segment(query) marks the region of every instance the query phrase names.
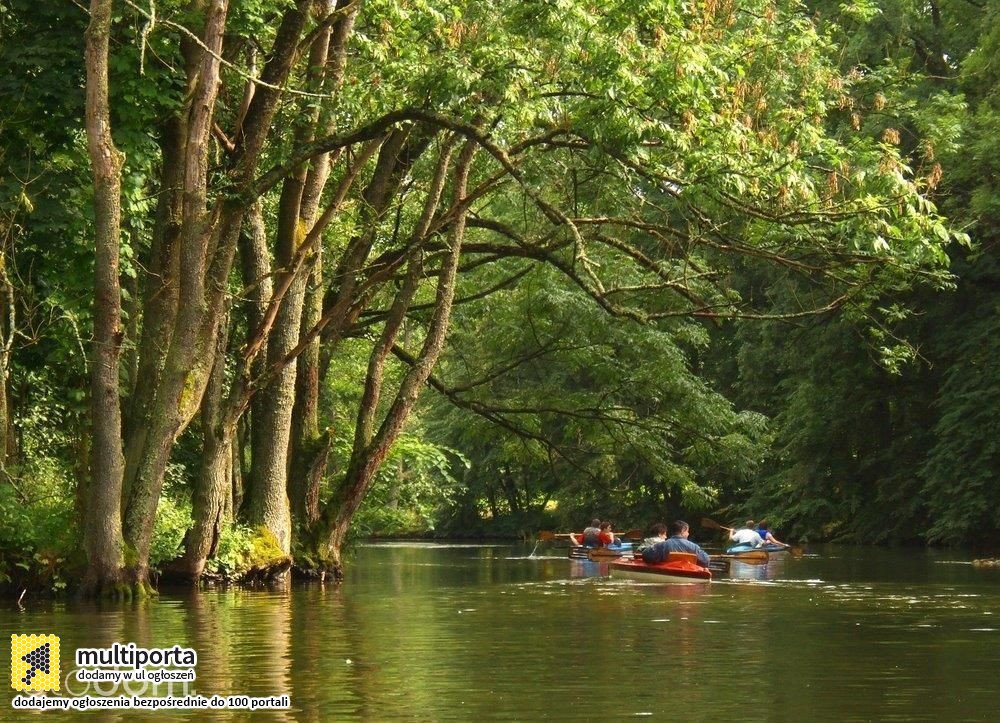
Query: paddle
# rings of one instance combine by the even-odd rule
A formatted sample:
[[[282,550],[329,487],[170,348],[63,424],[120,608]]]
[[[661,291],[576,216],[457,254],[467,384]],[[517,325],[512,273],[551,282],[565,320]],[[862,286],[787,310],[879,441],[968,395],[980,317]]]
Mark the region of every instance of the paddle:
[[[570,537],[573,533],[556,533],[552,531],[541,531],[537,533],[537,539],[541,541],[551,541],[561,537]],[[641,529],[634,528],[622,533],[616,533],[616,538],[625,539],[634,541],[643,539]]]
[[[732,532],[734,528],[724,526],[709,518],[703,518],[701,522],[702,526],[711,529],[719,529],[728,531]]]
[[[727,572],[730,568],[730,561],[727,559],[718,559],[718,556],[711,556],[709,567],[709,569],[715,572]]]
[[[762,556],[754,555],[747,556],[745,552],[743,555],[730,555],[726,554],[722,555],[716,555],[712,556],[712,559],[734,560],[741,563],[752,565],[762,565],[768,563],[767,553],[762,553]]]
[[[537,539],[541,541],[550,541],[554,540],[559,537],[568,537],[573,533],[557,533],[550,531],[541,531],[537,533]]]

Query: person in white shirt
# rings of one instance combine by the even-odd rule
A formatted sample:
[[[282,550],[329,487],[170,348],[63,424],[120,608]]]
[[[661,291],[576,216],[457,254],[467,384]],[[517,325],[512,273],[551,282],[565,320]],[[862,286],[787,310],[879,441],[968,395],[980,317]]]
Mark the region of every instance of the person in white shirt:
[[[763,540],[756,530],[754,521],[749,520],[745,523],[745,527],[737,530],[730,530],[729,537],[736,545],[745,544],[750,544],[755,548],[759,547],[763,544]]]

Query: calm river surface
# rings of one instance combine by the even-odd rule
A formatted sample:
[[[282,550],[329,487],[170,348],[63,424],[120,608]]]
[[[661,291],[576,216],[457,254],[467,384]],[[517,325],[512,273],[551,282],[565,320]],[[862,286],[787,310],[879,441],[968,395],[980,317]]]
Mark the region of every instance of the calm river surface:
[[[805,557],[777,559],[764,566],[738,565],[706,587],[647,584],[607,578],[607,567],[566,559],[557,547],[533,546],[402,543],[360,546],[352,557],[344,585],[297,585],[284,592],[215,591],[165,594],[155,603],[101,606],[27,601],[24,611],[9,601],[0,602],[0,634],[58,634],[63,678],[75,670],[74,649],[133,642],[146,648],[189,647],[198,651],[197,678],[187,691],[204,695],[290,696],[290,710],[255,714],[253,719],[350,721],[621,720],[648,717],[699,720],[845,721],[852,720],[996,720],[1000,715],[1000,569],[973,568],[963,554],[848,547],[815,547]],[[161,713],[157,718],[243,720],[251,714],[222,711],[211,713]],[[38,714],[12,710],[12,690],[4,683],[0,719],[34,720]],[[72,680],[59,694],[103,694]],[[79,713],[49,713],[45,720],[79,717]],[[153,718],[130,711],[117,719]],[[122,693],[103,683],[104,695]]]

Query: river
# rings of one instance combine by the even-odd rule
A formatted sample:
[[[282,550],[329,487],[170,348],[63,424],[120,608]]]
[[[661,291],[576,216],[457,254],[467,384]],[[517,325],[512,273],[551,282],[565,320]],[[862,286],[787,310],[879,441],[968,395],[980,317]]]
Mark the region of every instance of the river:
[[[801,557],[781,556],[763,566],[737,565],[708,585],[647,584],[608,578],[606,566],[569,560],[554,546],[397,543],[362,545],[353,553],[343,585],[294,585],[283,591],[209,590],[201,592],[165,591],[157,602],[101,605],[27,600],[22,609],[11,600],[0,602],[0,633],[6,641],[11,634],[50,634],[60,637],[61,696],[174,695],[288,697],[288,709],[252,714],[243,711],[118,713],[119,718],[330,720],[340,721],[619,720],[678,717],[689,720],[856,721],[997,719],[1000,696],[1000,569],[973,568],[970,556],[957,552],[818,546]],[[74,679],[76,648],[108,648],[118,641],[146,648],[188,647],[197,651],[196,681],[171,688],[133,682],[128,692],[107,683],[83,683]],[[33,720],[36,714],[12,709],[14,691],[5,685],[0,719]],[[79,717],[79,713],[51,712],[46,720]]]

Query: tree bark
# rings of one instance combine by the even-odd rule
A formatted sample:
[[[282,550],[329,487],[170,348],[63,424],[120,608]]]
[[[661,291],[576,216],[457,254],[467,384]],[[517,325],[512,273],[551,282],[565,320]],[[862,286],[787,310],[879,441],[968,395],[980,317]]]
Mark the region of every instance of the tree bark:
[[[287,503],[269,494],[273,486],[273,460],[274,440],[269,438],[276,433],[274,426],[275,411],[270,407],[276,403],[281,404],[280,395],[275,394],[271,386],[251,399],[250,442],[250,464],[241,501],[244,519],[252,523],[265,526],[272,531],[284,551],[290,542],[290,516],[287,512]],[[251,330],[259,328],[272,296],[271,266],[262,211],[258,203],[250,219],[250,229],[241,238],[241,265],[245,284],[251,288],[247,305],[247,327]],[[255,375],[262,373],[268,361],[266,356],[257,356],[252,361],[252,368]],[[227,414],[238,417],[240,412],[231,396]],[[280,496],[284,496],[284,468],[282,467]],[[287,449],[287,439],[282,449]]]
[[[332,443],[332,435],[321,432],[319,414],[320,362],[320,339],[313,338],[298,357],[289,457],[290,462],[288,486],[293,515],[308,529],[319,519],[320,489]],[[325,88],[333,92],[340,90],[346,65],[346,49],[360,5],[354,4],[344,16],[335,23],[330,33],[326,58]],[[322,317],[323,294],[322,244],[317,242],[311,259],[300,325],[300,337],[314,327]],[[319,202],[329,174],[330,154],[325,152],[315,159],[306,181],[300,215],[314,234]],[[336,131],[335,116],[330,112],[324,125],[324,135],[330,135]],[[327,0],[323,3],[326,14],[331,11],[334,3]]]
[[[224,395],[223,367],[225,360],[221,331],[215,367],[202,407],[204,438],[202,465],[194,497],[195,524],[188,537],[181,573],[195,581],[203,574],[206,561],[215,553],[223,527],[243,498],[242,479],[243,435],[239,434],[243,409],[234,404],[233,389]],[[265,226],[261,205],[257,203],[251,207],[239,238],[241,269],[247,291],[243,310],[248,328],[252,329],[259,324],[272,293],[272,287]],[[260,420],[266,415],[265,400],[259,397],[252,400],[262,408],[252,427],[255,431],[261,428]],[[263,369],[265,360],[257,357],[252,363],[259,374]]]
[[[87,491],[84,533],[89,568],[84,588],[90,591],[115,589],[121,582],[125,563],[120,503],[123,475],[122,431],[119,392],[119,364],[121,337],[121,300],[119,283],[120,207],[122,156],[112,140],[109,100],[108,57],[113,0],[91,0],[91,20],[86,33],[86,132],[94,186],[95,232],[95,271],[94,336],[91,365],[91,386],[93,425],[92,478]]]
[[[193,513],[194,523],[188,534],[181,566],[182,573],[196,582],[201,576],[207,560],[214,555],[225,523],[229,520],[232,509],[232,486],[231,481],[236,424],[227,424],[220,414],[224,387],[224,376],[226,360],[226,332],[220,332],[214,366],[202,403],[201,418],[203,437],[201,463],[193,494]]]
[[[159,142],[162,160],[160,189],[149,257],[145,262],[149,272],[145,277],[141,333],[138,345],[139,356],[136,374],[137,383],[132,393],[124,422],[125,451],[124,494],[126,499],[131,495],[130,480],[136,479],[136,468],[144,453],[151,426],[151,414],[174,330],[178,300],[178,278],[180,271],[179,240],[182,223],[183,174],[186,132],[186,123],[182,117],[168,118],[163,125]]]
[[[289,495],[294,517],[307,527],[311,527],[319,518],[319,503],[320,489],[333,436],[321,433],[319,416],[320,364],[320,341],[315,337],[305,348],[299,357],[296,377],[295,400],[292,417],[289,481]],[[322,315],[322,257],[318,254],[311,273],[304,302],[300,334],[304,334],[317,324]]]
[[[274,535],[283,553],[291,553],[291,510],[289,500],[289,454],[298,358],[285,359],[298,343],[306,285],[310,276],[297,268],[298,252],[315,220],[315,215],[328,173],[327,161],[324,157],[311,172],[307,162],[296,168],[285,178],[279,203],[277,236],[275,254],[277,267],[283,270],[283,293],[274,312],[273,326],[267,336],[266,360],[269,367],[283,365],[259,393],[254,415],[252,461],[247,487],[246,509],[248,521],[254,525],[263,525]],[[308,79],[310,88],[322,88],[330,41],[331,31],[325,30],[313,39],[310,49]],[[321,112],[316,104],[302,102],[298,116],[300,120],[293,133],[296,146],[311,142],[315,137]],[[333,2],[322,2],[316,8],[324,18],[333,8]]]
[[[208,156],[215,102],[220,82],[220,59],[229,0],[211,0],[205,9],[202,45],[188,52],[189,100],[179,121],[181,150],[176,167],[163,166],[164,179],[179,178],[179,203],[174,213],[179,212],[175,254],[182,272],[177,275],[177,304],[164,310],[166,318],[145,317],[156,324],[171,327],[150,364],[161,370],[132,422],[126,462],[124,532],[132,558],[129,573],[138,589],[147,589],[149,551],[156,512],[166,467],[175,441],[197,411],[211,371],[215,333],[221,309],[215,298],[218,290],[206,288],[212,239],[228,229],[219,213],[208,210]]]

